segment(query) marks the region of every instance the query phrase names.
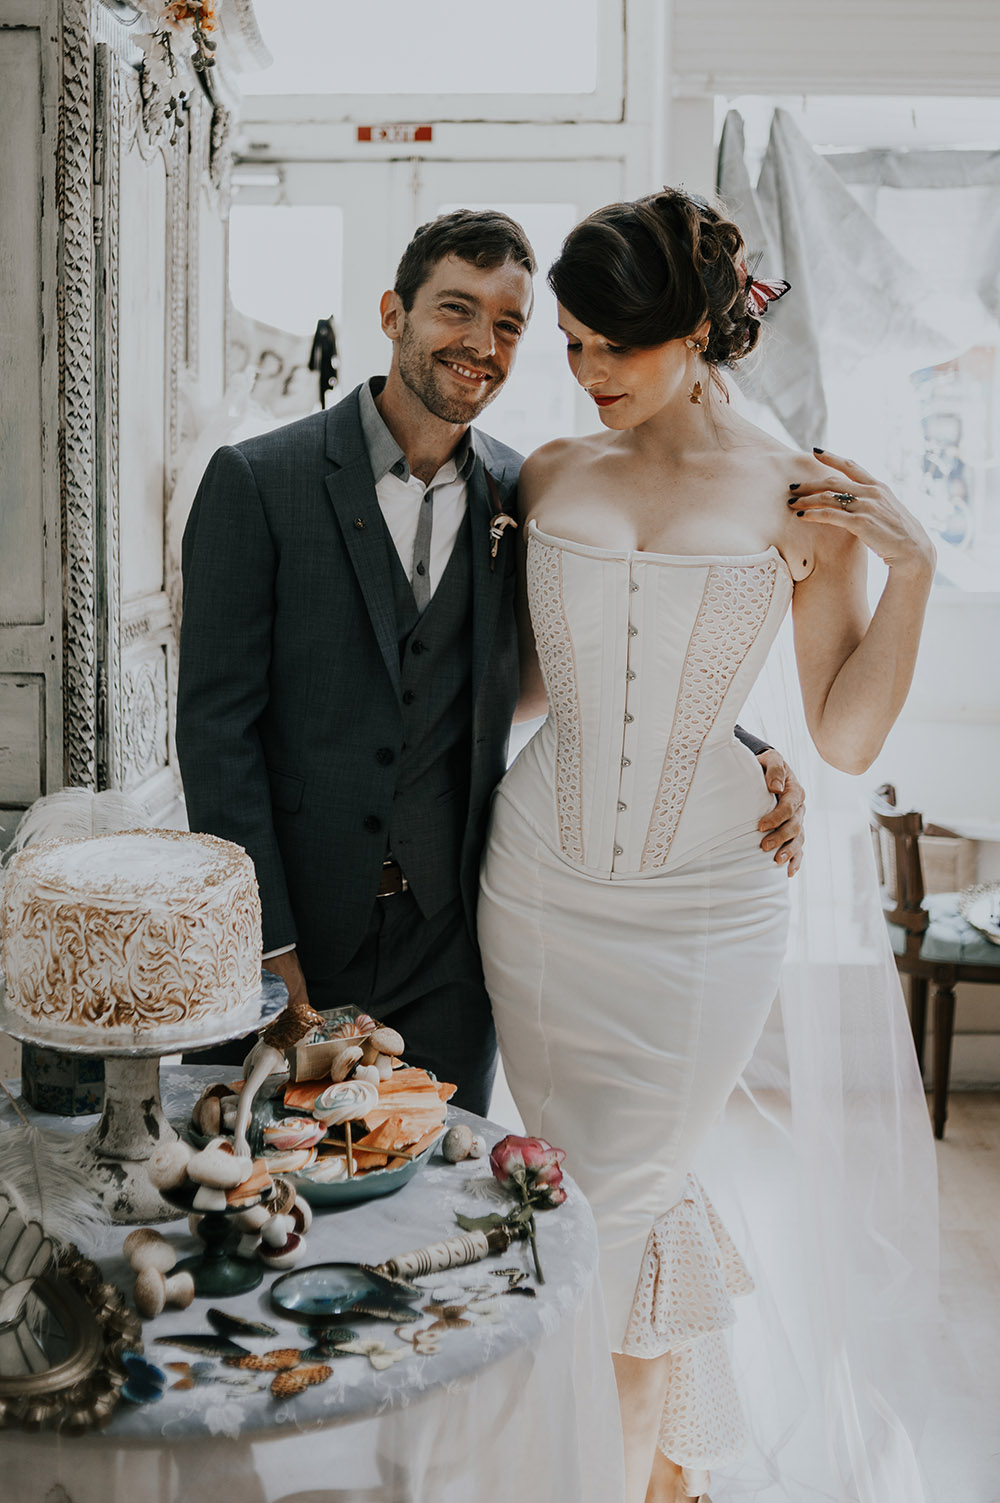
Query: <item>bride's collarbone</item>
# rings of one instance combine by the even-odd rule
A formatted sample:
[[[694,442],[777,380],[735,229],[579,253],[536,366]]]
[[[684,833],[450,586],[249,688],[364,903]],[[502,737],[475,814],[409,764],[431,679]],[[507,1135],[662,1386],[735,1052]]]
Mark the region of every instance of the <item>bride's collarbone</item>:
[[[772,504],[754,506],[752,502],[713,507],[691,499],[679,504],[630,505],[610,496],[588,497],[579,495],[547,498],[531,509],[530,520],[540,532],[581,546],[673,556],[753,556],[775,547],[785,557],[794,576],[801,575],[807,567],[806,548],[793,561],[787,550],[787,517]]]

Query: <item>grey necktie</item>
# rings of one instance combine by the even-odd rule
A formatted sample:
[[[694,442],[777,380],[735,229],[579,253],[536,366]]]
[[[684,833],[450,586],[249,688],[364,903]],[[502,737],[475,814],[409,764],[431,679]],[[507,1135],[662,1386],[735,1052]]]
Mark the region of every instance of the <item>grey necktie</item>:
[[[424,610],[430,599],[430,559],[433,507],[433,491],[428,489],[422,499],[419,508],[416,533],[414,543],[411,573],[411,584],[416,605],[420,611]]]

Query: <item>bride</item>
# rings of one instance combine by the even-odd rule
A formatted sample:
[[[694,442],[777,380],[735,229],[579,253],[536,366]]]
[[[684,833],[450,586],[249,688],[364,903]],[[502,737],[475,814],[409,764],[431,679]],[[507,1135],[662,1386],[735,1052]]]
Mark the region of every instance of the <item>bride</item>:
[[[788,930],[787,881],[758,844],[757,823],[769,802],[752,754],[733,738],[733,726],[790,605],[807,728],[823,760],[849,773],[863,772],[876,756],[908,693],[935,561],[930,539],[890,491],[850,460],[822,451],[796,454],[734,412],[720,370],[754,348],[760,328],[739,229],[714,209],[677,190],[596,211],[572,231],[550,273],[573,376],[596,403],[604,432],[546,444],[524,463],[519,490],[526,581],[521,714],[549,714],[498,789],[483,869],[478,933],[507,1076],[527,1130],[560,1145],[594,1209],[622,1415],[628,1503],[665,1503],[706,1494],[708,1469],[735,1461],[743,1445],[741,1409],[725,1347],[731,1295],[750,1288],[749,1277],[719,1217],[689,1170],[753,1051],[777,990]],[[866,602],[867,549],[889,567],[875,614]]]

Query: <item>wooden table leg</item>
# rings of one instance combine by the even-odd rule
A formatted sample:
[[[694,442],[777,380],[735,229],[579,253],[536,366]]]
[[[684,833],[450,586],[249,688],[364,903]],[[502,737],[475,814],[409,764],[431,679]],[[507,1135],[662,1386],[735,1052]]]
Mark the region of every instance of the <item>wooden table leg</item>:
[[[910,1021],[918,1067],[923,1078],[926,1033],[926,1026],[928,983],[927,978],[910,975],[909,981]]]
[[[934,998],[934,1102],[933,1107],[934,1131],[936,1138],[943,1139],[947,1110],[947,1102],[955,1011],[955,992],[953,983],[940,982],[935,985]]]

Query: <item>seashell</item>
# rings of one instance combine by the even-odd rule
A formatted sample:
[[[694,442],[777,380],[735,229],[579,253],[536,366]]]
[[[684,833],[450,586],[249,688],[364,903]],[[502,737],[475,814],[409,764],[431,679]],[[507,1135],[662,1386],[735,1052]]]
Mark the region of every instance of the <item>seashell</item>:
[[[378,1026],[373,1018],[366,1014],[360,1013],[354,1018],[344,1020],[331,1031],[330,1038],[336,1038],[363,1036],[369,1034]]]
[[[284,1245],[279,1247],[263,1244],[258,1248],[257,1257],[268,1267],[274,1269],[284,1269],[293,1267],[301,1261],[306,1249],[306,1239],[294,1233],[290,1233]]]
[[[271,1393],[277,1399],[290,1398],[302,1392],[307,1388],[326,1381],[332,1374],[333,1368],[326,1364],[316,1364],[309,1366],[300,1366],[293,1371],[277,1373],[271,1385]]]
[[[329,1072],[331,1080],[336,1083],[346,1079],[363,1058],[363,1048],[359,1045],[350,1045],[338,1051],[330,1066]]]
[[[265,1338],[277,1335],[276,1327],[262,1321],[252,1321],[215,1307],[210,1307],[206,1313],[208,1321],[219,1334],[226,1336],[260,1337]]]
[[[313,1115],[327,1126],[360,1119],[378,1104],[379,1097],[377,1087],[371,1081],[354,1079],[330,1086],[320,1094],[313,1107]]]
[[[201,1184],[196,1191],[192,1203],[193,1208],[204,1213],[215,1211],[225,1211],[227,1206],[226,1193],[224,1189]]]
[[[245,1181],[253,1171],[253,1159],[234,1154],[231,1147],[224,1147],[219,1143],[212,1143],[191,1157],[187,1165],[188,1178],[200,1185],[222,1190],[234,1189]]]
[[[287,1117],[265,1127],[263,1135],[266,1148],[282,1151],[310,1148],[325,1135],[325,1124],[308,1117]]]
[[[300,1172],[316,1161],[318,1151],[314,1145],[308,1148],[291,1150],[275,1151],[267,1155],[267,1163],[272,1175],[280,1175]]]
[[[271,1349],[271,1351],[260,1354],[248,1353],[238,1358],[227,1359],[227,1364],[245,1370],[263,1372],[274,1372],[295,1369],[300,1363],[301,1354],[298,1348]]]
[[[180,1140],[160,1144],[147,1161],[147,1174],[153,1186],[160,1190],[176,1188],[183,1183],[186,1177],[188,1163],[194,1154],[193,1148],[188,1144]]]
[[[455,1124],[445,1133],[442,1143],[442,1154],[449,1163],[456,1163],[460,1162],[469,1156],[473,1142],[473,1134],[470,1128],[464,1124]]]
[[[487,1146],[485,1138],[482,1135],[474,1134],[468,1156],[474,1159],[483,1157],[487,1151]]]
[[[290,1217],[276,1214],[271,1216],[261,1229],[261,1238],[267,1246],[278,1248],[284,1246],[292,1230]]]
[[[375,1029],[369,1036],[370,1040],[381,1053],[393,1056],[402,1055],[405,1046],[402,1036],[395,1030],[384,1025]]]
[[[248,1350],[225,1336],[200,1333],[154,1336],[154,1344],[161,1344],[192,1352],[204,1356],[212,1356],[227,1359],[251,1355]]]

